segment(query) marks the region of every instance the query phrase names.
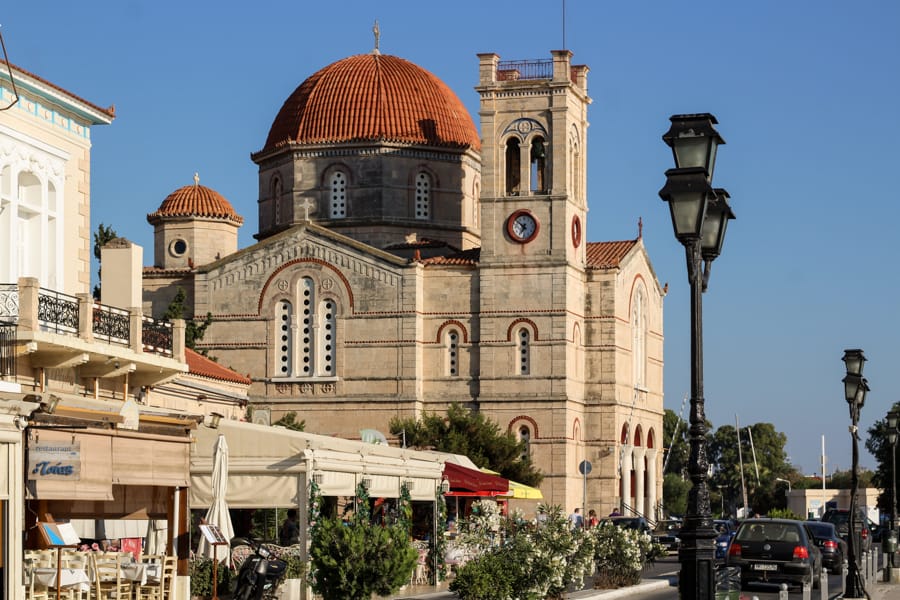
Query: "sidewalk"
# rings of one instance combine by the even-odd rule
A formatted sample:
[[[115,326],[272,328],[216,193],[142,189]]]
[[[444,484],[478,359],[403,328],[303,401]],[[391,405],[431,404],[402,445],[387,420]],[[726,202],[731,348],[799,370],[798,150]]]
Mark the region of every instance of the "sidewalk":
[[[634,586],[608,590],[591,589],[567,593],[566,600],[613,600],[617,598],[627,598],[638,592],[644,592],[668,588],[676,585],[674,577],[665,579],[646,579]],[[448,590],[446,583],[439,587],[431,586],[410,586],[402,590],[395,595],[389,597],[389,600],[452,600],[457,598],[456,594]],[[884,598],[884,600],[900,600],[900,594],[896,599],[892,596]]]

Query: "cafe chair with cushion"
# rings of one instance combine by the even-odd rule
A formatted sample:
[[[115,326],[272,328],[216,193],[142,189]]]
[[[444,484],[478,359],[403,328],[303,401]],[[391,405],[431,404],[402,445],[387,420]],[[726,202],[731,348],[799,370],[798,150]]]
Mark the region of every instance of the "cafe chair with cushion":
[[[123,578],[121,570],[121,556],[117,553],[92,553],[93,573],[92,600],[126,600],[131,599],[132,585],[130,580]]]

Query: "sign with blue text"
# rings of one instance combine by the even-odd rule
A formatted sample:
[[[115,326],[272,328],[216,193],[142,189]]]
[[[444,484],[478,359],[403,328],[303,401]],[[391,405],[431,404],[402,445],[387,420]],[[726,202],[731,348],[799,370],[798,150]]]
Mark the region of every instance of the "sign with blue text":
[[[28,462],[27,479],[32,480],[39,480],[60,479],[74,481],[80,480],[81,455],[79,442],[66,443],[62,442],[30,442],[28,446]]]

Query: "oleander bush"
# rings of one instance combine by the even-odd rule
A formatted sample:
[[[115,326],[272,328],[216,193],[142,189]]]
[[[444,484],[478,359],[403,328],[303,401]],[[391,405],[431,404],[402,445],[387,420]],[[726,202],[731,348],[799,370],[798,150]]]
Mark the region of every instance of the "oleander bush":
[[[666,554],[666,550],[664,546],[652,542],[650,535],[636,530],[617,526],[607,522],[589,530],[595,541],[594,548],[594,558],[596,565],[596,574],[594,580],[594,587],[604,589],[628,586],[639,583],[644,565]]]

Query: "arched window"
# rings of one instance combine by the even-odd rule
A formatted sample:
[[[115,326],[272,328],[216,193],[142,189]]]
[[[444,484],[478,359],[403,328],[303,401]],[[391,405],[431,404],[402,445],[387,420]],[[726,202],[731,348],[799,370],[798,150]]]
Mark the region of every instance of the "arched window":
[[[508,139],[506,146],[506,158],[505,162],[506,170],[506,191],[507,195],[518,195],[520,190],[520,148],[519,139],[512,137]]]
[[[283,300],[278,303],[276,310],[277,331],[278,343],[278,350],[276,354],[276,363],[278,367],[279,375],[283,377],[290,376],[292,368],[292,348],[293,344],[292,339],[292,306],[289,301]]]
[[[517,332],[518,375],[526,375],[530,373],[530,331],[526,328],[522,327]]]
[[[347,182],[347,177],[343,171],[335,171],[331,176],[329,181],[330,189],[330,217],[334,219],[346,218],[346,210],[347,198],[346,194]]]
[[[530,161],[530,188],[532,192],[539,194],[547,193],[548,187],[546,177],[546,145],[544,140],[541,136],[537,136],[531,140]]]
[[[432,185],[431,176],[425,172],[419,172],[416,177],[415,186],[415,219],[426,220],[430,219],[430,211],[431,189]]]
[[[315,298],[314,297],[314,284],[311,278],[303,278],[300,287],[302,313],[299,330],[300,340],[299,346],[302,352],[300,370],[299,375],[306,376],[310,376],[314,374],[314,359],[315,355],[314,332],[314,317],[313,310]]]
[[[459,347],[460,335],[458,330],[454,329],[449,329],[445,335],[444,345],[445,349],[445,374],[451,377],[455,377],[459,375]]]
[[[273,227],[280,225],[282,219],[281,210],[281,206],[282,186],[280,178],[276,176],[272,179],[271,194]]]
[[[277,334],[279,343],[276,354],[277,373],[276,377],[299,378],[308,377],[334,377],[336,373],[336,301],[331,298],[317,298],[315,281],[311,278],[305,277],[299,281],[296,315],[294,313],[294,303],[284,299],[278,302],[275,313]]]
[[[646,319],[644,305],[644,293],[642,287],[638,287],[635,292],[632,308],[632,317],[631,321],[632,331],[632,335],[634,386],[638,388],[645,388],[646,380]]]
[[[522,453],[520,457],[523,460],[527,460],[530,456],[530,449],[531,431],[529,427],[525,425],[521,425],[519,428],[518,433],[519,440],[524,443],[524,448]]]
[[[335,329],[336,323],[335,312],[335,302],[331,299],[326,299],[320,302],[319,309],[319,319],[321,326],[318,337],[319,360],[319,374],[326,376],[333,376],[335,372]]]

